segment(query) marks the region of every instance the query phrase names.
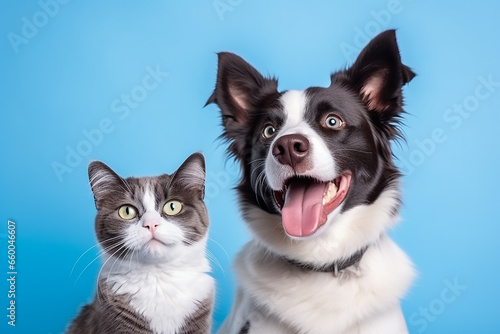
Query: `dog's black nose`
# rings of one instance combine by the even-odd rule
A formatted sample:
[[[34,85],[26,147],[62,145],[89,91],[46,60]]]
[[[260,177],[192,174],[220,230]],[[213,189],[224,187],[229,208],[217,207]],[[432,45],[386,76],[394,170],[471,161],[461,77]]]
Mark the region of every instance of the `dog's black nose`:
[[[291,134],[289,135],[285,135],[279,138],[275,143],[272,150],[273,155],[276,157],[281,164],[288,165],[296,169],[297,166],[306,158],[309,153],[309,142],[307,138],[302,135],[298,134]]]

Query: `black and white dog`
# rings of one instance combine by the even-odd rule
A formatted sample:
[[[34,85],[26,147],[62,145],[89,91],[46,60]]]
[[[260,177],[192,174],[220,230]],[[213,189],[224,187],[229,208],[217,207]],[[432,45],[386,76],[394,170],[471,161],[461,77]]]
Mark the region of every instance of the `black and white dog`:
[[[348,69],[332,74],[330,87],[311,87],[302,91],[293,90],[278,92],[276,78],[266,78],[239,56],[229,53],[219,53],[216,89],[207,103],[216,103],[221,109],[224,132],[222,136],[230,142],[228,152],[241,162],[242,178],[238,187],[240,208],[253,233],[253,238],[238,255],[235,266],[239,285],[233,309],[218,333],[225,334],[249,333],[254,334],[302,333],[319,334],[346,333],[408,333],[399,302],[409,287],[415,274],[411,261],[385,233],[396,224],[401,203],[400,174],[393,161],[391,141],[401,135],[398,128],[403,109],[402,87],[415,76],[409,67],[402,65],[394,29],[378,35],[364,48],[353,65]]]

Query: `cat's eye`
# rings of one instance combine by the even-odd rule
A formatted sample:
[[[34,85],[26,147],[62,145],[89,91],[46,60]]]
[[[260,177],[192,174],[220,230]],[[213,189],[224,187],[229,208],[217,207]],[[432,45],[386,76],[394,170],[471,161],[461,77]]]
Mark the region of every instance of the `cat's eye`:
[[[170,216],[177,215],[182,209],[182,203],[178,201],[173,200],[166,203],[163,208],[163,212],[167,215]]]
[[[276,130],[274,126],[270,124],[269,124],[263,129],[262,136],[264,139],[268,139],[272,137],[276,132]]]
[[[137,215],[137,210],[131,205],[124,205],[120,207],[118,211],[119,216],[123,219],[128,220],[134,219]]]
[[[339,117],[335,115],[328,115],[324,120],[324,122],[323,126],[330,129],[334,129],[336,130],[341,129],[344,125],[344,124],[343,120]]]

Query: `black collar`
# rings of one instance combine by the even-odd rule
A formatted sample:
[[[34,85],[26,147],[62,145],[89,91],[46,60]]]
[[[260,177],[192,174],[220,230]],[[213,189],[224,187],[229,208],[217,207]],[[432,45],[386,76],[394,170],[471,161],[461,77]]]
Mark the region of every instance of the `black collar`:
[[[304,270],[318,272],[333,273],[336,277],[339,272],[359,262],[362,258],[368,247],[366,246],[356,252],[348,258],[341,261],[335,261],[330,264],[328,264],[321,266],[314,264],[286,258],[285,259],[287,262],[300,268]]]

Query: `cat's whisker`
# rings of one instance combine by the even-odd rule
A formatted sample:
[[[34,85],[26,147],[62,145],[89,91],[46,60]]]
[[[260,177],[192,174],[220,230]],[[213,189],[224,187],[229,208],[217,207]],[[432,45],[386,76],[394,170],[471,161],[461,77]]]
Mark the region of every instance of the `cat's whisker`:
[[[128,250],[129,250],[124,256],[124,258],[129,257],[129,270],[133,269],[132,268],[132,264],[134,255],[135,253],[137,256],[137,260],[135,261],[139,262],[139,255],[140,248],[136,247],[129,247]],[[134,242],[141,238],[140,237],[136,235],[134,235],[133,238],[129,239],[134,245],[136,243]]]
[[[226,250],[225,249],[220,243],[213,239],[209,237],[208,240],[214,243],[221,248],[225,255],[228,262],[230,262],[230,258]]]
[[[212,263],[220,269],[225,277],[225,271],[217,257],[207,248],[205,250],[210,261]],[[207,240],[212,241],[218,245],[224,252],[226,256],[228,261],[230,261],[229,256],[226,250],[218,243],[214,240],[210,238]],[[183,242],[189,245],[194,245],[192,244],[196,243],[189,239],[185,238],[184,237]],[[187,233],[191,235],[198,236],[204,236],[200,234],[192,231],[184,231]]]
[[[134,253],[135,249],[131,248],[127,248],[125,252],[122,256],[123,258],[123,263],[128,257],[128,270],[131,270],[132,268],[132,257]]]
[[[117,239],[120,239],[117,242],[110,244],[105,247],[104,247],[98,252],[98,256],[102,256],[103,254],[108,253],[109,255],[109,251],[114,248],[118,246],[121,242],[122,237],[120,236],[118,236]]]
[[[79,257],[75,262],[70,273],[70,277],[72,276],[75,268],[79,261],[91,250],[95,248],[100,246],[100,243],[98,242],[93,246],[89,248],[79,256]],[[115,236],[104,241],[108,241],[116,239],[120,237],[121,236]],[[101,249],[98,253],[102,252],[102,250]]]
[[[100,270],[98,274],[98,278],[99,278],[102,271],[108,261],[117,253],[126,246],[122,243],[115,243],[117,244],[110,245],[106,250],[103,254],[106,253],[109,255],[101,266]],[[108,251],[114,248],[117,248],[112,254]]]
[[[82,253],[75,262],[70,272],[70,277],[72,277],[77,264],[85,255],[86,254],[93,249],[100,246],[100,245],[101,244],[97,243],[93,246],[92,246]],[[100,251],[99,249],[98,254]]]
[[[132,266],[133,256],[136,250],[134,249],[130,249],[129,247],[130,253],[129,251],[130,255],[128,265],[129,266],[129,270],[131,270]],[[127,253],[126,256],[129,256]]]
[[[74,283],[75,286],[78,281],[79,279],[88,268],[96,261],[101,258],[102,254],[106,253],[109,250],[115,247],[118,243],[114,244],[112,244],[100,250],[96,256],[80,273],[76,279]]]
[[[210,262],[214,263],[220,270],[222,273],[224,277],[226,277],[224,269],[217,257],[209,250],[208,249],[206,250],[207,254],[208,259],[209,257]]]
[[[124,244],[122,244],[113,254],[109,254],[109,256],[101,266],[101,267],[97,276],[97,286],[99,290],[99,283],[101,276],[102,271],[105,267],[109,260],[115,256],[113,255],[115,255],[124,248],[127,246]],[[106,281],[109,281],[109,275],[114,265],[119,258],[115,258],[115,261],[112,266],[110,271],[108,273],[108,277],[107,275]],[[108,247],[108,251],[109,250],[114,247],[118,246],[118,243]],[[101,295],[99,292],[97,295],[97,299],[100,300]]]
[[[118,257],[115,257],[116,254],[121,251],[128,246],[124,245],[126,244],[122,244],[113,254],[109,256],[103,264],[98,274],[98,281],[100,277],[102,272],[102,271],[105,267],[111,258],[114,258],[114,262],[113,263],[108,271],[108,276],[106,277],[106,281],[109,281],[109,276],[111,273],[113,269],[113,268],[117,261],[122,260]]]

